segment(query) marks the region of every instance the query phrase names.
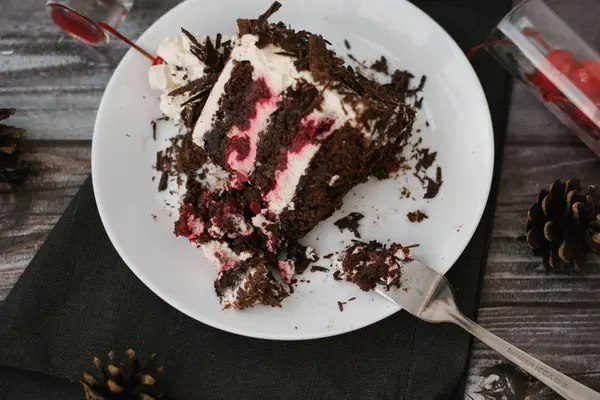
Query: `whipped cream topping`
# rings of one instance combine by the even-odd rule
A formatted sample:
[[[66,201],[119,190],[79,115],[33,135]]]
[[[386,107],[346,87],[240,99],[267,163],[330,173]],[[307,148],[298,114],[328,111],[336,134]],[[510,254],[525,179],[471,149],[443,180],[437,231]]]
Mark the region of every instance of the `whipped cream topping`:
[[[274,235],[270,232],[269,227],[274,223],[267,219],[265,215],[261,213],[252,218],[252,224],[262,232],[267,238],[266,245],[268,250],[272,253],[277,253],[279,244],[279,239]]]
[[[244,251],[240,253],[236,253],[230,248],[226,242],[215,240],[201,244],[201,247],[205,255],[213,265],[218,266],[219,276],[224,271],[235,268],[239,263],[248,259],[253,255],[250,252]]]
[[[194,80],[201,78],[204,74],[205,64],[196,57],[190,50],[192,44],[187,36],[183,34],[178,34],[164,39],[158,47],[157,54],[167,63],[163,64],[153,65],[149,70],[149,81],[150,85],[153,90],[160,90],[163,92],[160,97],[160,108],[163,114],[177,122],[181,121],[182,104],[189,98],[190,93],[174,96],[169,96],[168,93]],[[205,37],[195,36],[200,44],[205,43]],[[211,37],[213,44],[216,39]]]

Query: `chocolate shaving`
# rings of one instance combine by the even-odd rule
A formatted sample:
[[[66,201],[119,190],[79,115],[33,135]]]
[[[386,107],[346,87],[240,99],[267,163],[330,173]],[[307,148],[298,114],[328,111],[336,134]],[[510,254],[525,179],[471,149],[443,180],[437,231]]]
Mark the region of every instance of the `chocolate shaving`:
[[[159,192],[162,191],[166,190],[168,182],[168,178],[169,176],[168,172],[164,171],[159,182],[158,189]]]
[[[338,220],[333,224],[338,227],[342,233],[344,229],[347,229],[354,234],[358,238],[362,238],[358,230],[359,225],[359,221],[363,219],[364,215],[356,212],[352,212],[347,216]]]
[[[205,60],[204,59],[204,54],[202,50],[195,47],[191,47],[190,50],[191,53],[197,58],[201,61]]]
[[[259,16],[258,20],[265,22],[267,21],[269,17],[275,13],[281,8],[282,4],[277,1],[275,1],[269,8],[266,12]]]
[[[316,265],[313,265],[311,268],[311,272],[328,272],[329,270],[328,268]]]
[[[158,151],[156,155],[156,160],[155,167],[158,172],[163,171],[163,153],[162,151]]]
[[[427,182],[427,188],[426,193],[424,196],[425,199],[431,199],[435,197],[438,193],[443,182],[442,177],[442,171],[439,165],[437,168],[435,181],[428,177],[425,178]]]
[[[218,63],[219,59],[219,52],[215,49],[209,36],[207,36],[206,39],[206,57],[204,61],[204,63],[208,66],[213,66]]]
[[[437,152],[430,152],[430,148],[425,148],[423,149],[415,149],[415,151],[412,158],[418,160],[415,169],[418,172],[422,170],[427,170],[432,166],[435,161],[437,156]]]
[[[346,48],[346,49],[350,50],[351,48],[351,46],[348,40],[346,39],[344,40],[344,44]]]
[[[423,75],[420,80],[419,84],[416,89],[411,90],[411,93],[417,93],[421,92],[424,88],[427,79],[427,75]]]
[[[216,48],[217,50],[221,47],[221,43],[222,37],[221,33],[218,33],[216,36],[215,50]]]
[[[296,57],[296,53],[285,51],[280,51],[275,53],[275,54],[285,56],[292,57]]]
[[[168,96],[175,96],[184,94],[184,93],[203,89],[204,88],[208,88],[208,90],[212,90],[212,88],[218,79],[218,75],[211,73],[194,80],[181,87],[169,92]]]
[[[340,311],[341,312],[345,311],[344,310],[344,307],[343,307],[346,302],[342,302],[338,301],[338,303],[337,301],[338,307]]]
[[[151,121],[152,133],[153,140],[156,141],[156,123],[155,121]]]
[[[372,64],[371,69],[378,72],[383,73],[387,75],[389,74],[387,61],[385,57],[381,56],[380,60],[376,61]]]
[[[188,105],[204,99],[207,99],[212,89],[212,87],[206,87],[200,90],[187,100],[181,104],[184,107]]]
[[[201,61],[204,61],[202,51],[203,45],[198,42],[197,38],[185,29],[181,28],[182,33],[189,39],[193,46],[190,50],[191,50],[194,55]]]
[[[420,183],[424,185],[426,181],[425,178],[422,177],[416,173],[413,173],[413,177],[414,175],[420,182]]]
[[[424,99],[425,98],[421,97],[415,101],[414,106],[415,108],[420,109],[422,108],[422,104]]]

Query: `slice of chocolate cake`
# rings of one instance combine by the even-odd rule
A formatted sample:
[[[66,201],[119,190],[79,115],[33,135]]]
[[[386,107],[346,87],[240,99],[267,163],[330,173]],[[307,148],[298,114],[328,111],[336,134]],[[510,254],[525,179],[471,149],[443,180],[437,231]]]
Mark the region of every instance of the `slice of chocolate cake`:
[[[239,35],[234,39],[230,57],[209,96],[194,130],[194,142],[204,149],[212,161],[230,172],[238,184],[245,183],[260,190],[260,213],[252,222],[269,238],[274,229],[284,233],[285,238],[297,239],[303,236],[340,206],[344,195],[357,184],[366,180],[376,164],[405,145],[416,113],[390,90],[346,67],[320,36],[304,31],[296,32],[282,24],[269,24],[266,19],[281,6],[276,2],[268,11],[256,20],[238,20]]]
[[[259,304],[279,305],[281,300],[288,295],[280,281],[288,284],[316,258],[312,250],[296,242],[341,206],[344,195],[357,184],[363,182],[405,146],[411,132],[416,111],[404,103],[404,94],[398,93],[393,84],[381,85],[346,66],[327,45],[323,38],[305,31],[296,32],[282,23],[273,24],[266,20],[282,6],[276,2],[259,19],[238,19],[239,33],[230,41],[222,42],[220,37],[200,41],[185,31],[180,39],[199,63],[184,56],[167,61],[170,71],[195,71],[193,78],[173,84],[167,77],[168,85],[153,84],[164,91],[161,103],[165,113],[178,112],[184,125],[193,128],[193,140],[198,150],[205,153],[213,167],[224,171],[226,180],[213,187],[198,179],[188,179],[186,195],[182,202],[179,219],[175,225],[175,234],[186,237],[204,250],[205,255],[218,267],[215,289],[225,308],[240,309]],[[179,59],[187,60],[179,67]]]
[[[410,249],[415,246],[404,247],[399,244],[394,244],[387,246],[381,243],[374,241],[367,243],[356,241],[356,242],[345,249],[334,259],[333,265],[336,269],[334,276],[335,280],[340,280],[344,279],[359,286],[364,291],[374,290],[376,286],[381,286],[388,290],[392,288],[400,288],[401,284],[401,264],[411,259]]]

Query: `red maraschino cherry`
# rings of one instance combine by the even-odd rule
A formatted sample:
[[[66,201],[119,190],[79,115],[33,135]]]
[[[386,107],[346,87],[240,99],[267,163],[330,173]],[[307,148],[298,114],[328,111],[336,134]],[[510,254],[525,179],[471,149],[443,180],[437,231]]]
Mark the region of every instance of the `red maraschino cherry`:
[[[571,73],[570,77],[574,85],[578,87],[582,92],[591,98],[596,98],[600,97],[600,61],[596,60],[585,60],[580,63]]]
[[[558,49],[550,51],[546,56],[546,59],[565,76],[569,77],[571,73],[577,68],[577,62],[573,55],[567,51]],[[556,86],[552,83],[542,71],[537,70],[534,78],[542,93],[547,94],[556,94],[560,93]]]

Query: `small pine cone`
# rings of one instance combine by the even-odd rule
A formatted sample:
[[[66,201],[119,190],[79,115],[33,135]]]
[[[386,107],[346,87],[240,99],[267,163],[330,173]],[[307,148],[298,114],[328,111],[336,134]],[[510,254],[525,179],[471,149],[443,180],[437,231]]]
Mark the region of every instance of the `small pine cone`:
[[[0,182],[6,182],[14,184],[21,182],[24,176],[23,170],[21,167],[21,154],[23,129],[8,125],[0,124]],[[0,121],[8,118],[15,113],[15,109],[4,109],[0,108]]]
[[[127,354],[127,362],[118,362],[113,351],[108,352],[108,361],[105,365],[96,356],[92,359],[97,371],[85,371],[80,382],[84,389],[86,400],[97,400],[120,399],[143,400],[166,399],[160,386],[163,369],[157,365],[157,357],[154,353],[148,362],[142,367],[133,349],[128,349]]]
[[[540,191],[536,203],[531,206],[528,212],[528,218],[526,230],[526,240],[536,256],[543,256],[543,262],[546,268],[557,271],[565,270],[571,268],[578,272],[584,264],[586,259],[586,252],[593,251],[600,254],[600,191],[594,186],[589,186],[585,195],[580,194],[581,190],[580,180],[573,179],[563,183],[560,179],[551,184],[549,190]]]

